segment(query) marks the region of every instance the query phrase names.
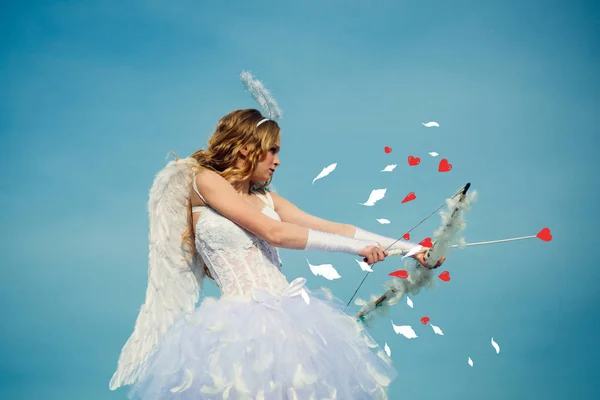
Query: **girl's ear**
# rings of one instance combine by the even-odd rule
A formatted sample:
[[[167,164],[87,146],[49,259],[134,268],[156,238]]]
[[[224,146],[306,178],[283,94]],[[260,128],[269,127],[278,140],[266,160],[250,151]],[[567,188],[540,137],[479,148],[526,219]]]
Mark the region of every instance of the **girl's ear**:
[[[247,156],[250,149],[248,145],[244,145],[244,146],[241,150],[240,148],[240,152],[244,157],[248,157]]]

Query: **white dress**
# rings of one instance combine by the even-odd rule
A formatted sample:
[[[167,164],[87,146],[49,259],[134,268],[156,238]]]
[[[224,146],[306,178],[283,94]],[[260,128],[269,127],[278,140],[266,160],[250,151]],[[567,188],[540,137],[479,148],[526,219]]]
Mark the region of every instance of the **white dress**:
[[[149,359],[147,371],[132,388],[129,397],[139,399],[314,399],[385,399],[387,387],[397,374],[389,359],[359,322],[343,312],[343,303],[325,289],[311,291],[305,287],[305,278],[298,278],[289,284],[282,272],[278,251],[262,239],[240,227],[208,206],[193,209],[201,212],[196,225],[196,248],[221,291],[221,298],[205,298],[198,307],[176,320],[159,343],[157,350]],[[268,191],[266,196],[258,195],[266,203],[262,212],[272,218],[279,220]]]

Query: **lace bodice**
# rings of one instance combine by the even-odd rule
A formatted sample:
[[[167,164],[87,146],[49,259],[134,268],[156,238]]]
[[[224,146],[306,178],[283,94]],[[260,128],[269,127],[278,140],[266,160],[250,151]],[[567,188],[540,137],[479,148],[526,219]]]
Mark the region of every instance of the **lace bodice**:
[[[279,255],[277,249],[271,246],[265,241],[231,221],[210,207],[198,207],[200,214],[196,224],[195,246],[220,289],[223,296],[250,296],[253,289],[265,289],[275,294],[280,294],[289,285],[281,270]],[[279,216],[270,205],[265,205],[262,210],[264,214],[276,220],[281,220]]]

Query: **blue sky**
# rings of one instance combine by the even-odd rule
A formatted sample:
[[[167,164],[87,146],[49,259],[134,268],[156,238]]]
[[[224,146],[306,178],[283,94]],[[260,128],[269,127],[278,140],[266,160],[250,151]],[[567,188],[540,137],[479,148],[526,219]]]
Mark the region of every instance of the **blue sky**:
[[[0,97],[0,151],[4,160],[0,182],[1,249],[0,298],[5,311],[0,344],[0,397],[10,399],[125,399],[125,391],[110,392],[107,385],[144,297],[147,274],[147,198],[150,185],[170,149],[184,156],[203,146],[219,118],[233,109],[256,107],[239,82],[239,73],[247,68],[266,84],[283,108],[281,165],[274,180],[276,191],[310,213],[397,238],[468,180],[480,197],[467,216],[466,240],[479,241],[536,234],[543,227],[551,228],[554,239],[549,243],[533,240],[454,251],[444,266],[453,279],[413,297],[414,309],[402,302],[370,330],[380,344],[388,343],[400,375],[390,388],[390,399],[532,399],[595,398],[594,376],[600,364],[593,355],[600,329],[598,284],[600,280],[593,243],[598,217],[599,192],[596,154],[600,146],[597,118],[600,113],[600,12],[592,1],[405,1],[207,2],[137,1],[118,5],[110,1],[5,2],[0,18],[0,73],[4,95]],[[309,287],[326,286],[346,302],[364,275],[350,255],[282,250],[287,277],[307,276]],[[379,292],[387,274],[401,267],[398,258],[377,265],[358,296]],[[306,260],[314,264],[332,263],[343,277],[332,282],[310,273]],[[413,326],[420,338],[410,340],[395,334],[390,323]],[[429,237],[440,223],[436,215],[416,230],[413,237]],[[373,189],[388,188],[387,195],[373,207],[361,206]],[[323,167],[337,161],[338,167],[330,176],[310,184]],[[441,337],[418,321],[425,314],[446,333]],[[444,156],[454,165],[451,173],[437,173],[437,162]],[[419,167],[407,167],[408,155],[422,157]],[[401,205],[402,198],[413,190],[418,200]],[[399,164],[393,173],[380,173],[387,164]],[[438,121],[440,128],[423,128],[426,121]],[[491,336],[501,345],[497,355],[490,344]],[[209,283],[205,292],[213,296],[218,291]],[[392,224],[380,225],[375,219],[388,218]]]

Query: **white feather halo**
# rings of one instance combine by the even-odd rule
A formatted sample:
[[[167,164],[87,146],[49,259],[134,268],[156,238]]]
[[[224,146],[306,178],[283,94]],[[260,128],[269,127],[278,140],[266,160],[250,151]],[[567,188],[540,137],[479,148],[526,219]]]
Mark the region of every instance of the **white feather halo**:
[[[268,118],[275,121],[281,118],[282,114],[283,114],[277,103],[270,93],[265,87],[262,82],[257,79],[249,71],[242,71],[240,78],[250,94],[260,105]]]

